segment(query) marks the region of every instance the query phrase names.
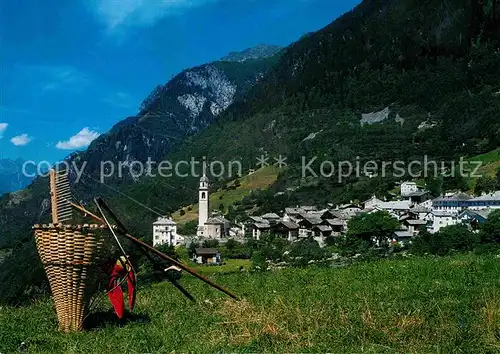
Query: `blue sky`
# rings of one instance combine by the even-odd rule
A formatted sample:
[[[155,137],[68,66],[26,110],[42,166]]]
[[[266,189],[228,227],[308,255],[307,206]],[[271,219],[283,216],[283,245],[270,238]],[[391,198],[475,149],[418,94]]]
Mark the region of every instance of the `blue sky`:
[[[118,121],[136,113],[141,102],[156,85],[165,83],[175,74],[184,69],[218,59],[231,51],[238,51],[262,43],[286,46],[305,33],[320,29],[357,4],[358,0],[80,0],[12,0],[0,2],[0,158],[20,158],[37,161],[44,160],[55,161],[63,158],[76,149],[83,150],[92,139],[105,132]]]

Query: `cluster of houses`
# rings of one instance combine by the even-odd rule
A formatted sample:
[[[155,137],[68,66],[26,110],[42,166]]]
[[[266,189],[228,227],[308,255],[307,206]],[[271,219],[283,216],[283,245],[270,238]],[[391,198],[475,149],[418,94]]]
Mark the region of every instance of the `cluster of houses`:
[[[209,239],[226,240],[230,238],[242,239],[250,237],[258,240],[263,235],[269,233],[279,235],[290,241],[311,237],[324,247],[327,237],[337,237],[348,232],[348,221],[359,214],[383,211],[388,213],[400,222],[400,229],[393,234],[393,242],[405,243],[425,229],[432,233],[436,233],[443,227],[460,224],[467,224],[473,229],[485,221],[493,209],[500,209],[500,191],[475,197],[462,193],[450,193],[438,198],[431,199],[429,193],[413,182],[402,182],[401,187],[401,196],[399,200],[387,201],[379,199],[375,196],[360,204],[350,203],[322,209],[312,206],[299,206],[287,208],[279,214],[269,213],[259,216],[248,216],[242,223],[233,224],[221,216],[208,217],[208,180],[203,176],[200,182],[200,210],[197,236],[198,240]],[[186,239],[177,233],[175,222],[168,218],[160,218],[153,224],[153,241],[155,246],[162,244],[176,245],[186,243]],[[201,253],[206,253],[207,249],[201,249],[197,259],[205,259]],[[215,248],[212,253],[216,254]]]
[[[444,227],[461,224],[467,225],[472,229],[476,229],[478,225],[484,223],[492,211],[500,208],[500,191],[475,197],[462,193],[450,193],[438,198],[431,199],[428,192],[420,188],[413,182],[403,182],[401,186],[401,199],[394,201],[382,201],[375,196],[360,204],[344,204],[331,209],[318,209],[313,206],[305,206],[293,208],[286,208],[282,217],[272,213],[259,216],[249,216],[242,227],[245,236],[259,239],[263,233],[279,234],[291,241],[304,237],[313,237],[320,245],[324,244],[326,238],[332,236],[338,236],[347,232],[348,222],[352,217],[367,213],[372,213],[384,210],[400,222],[400,229],[394,233],[393,241],[405,243],[424,229],[434,234]]]

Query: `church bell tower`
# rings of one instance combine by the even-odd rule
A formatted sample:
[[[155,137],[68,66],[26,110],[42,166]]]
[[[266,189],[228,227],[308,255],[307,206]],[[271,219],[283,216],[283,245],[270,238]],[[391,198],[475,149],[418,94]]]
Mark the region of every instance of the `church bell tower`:
[[[209,213],[209,193],[208,189],[209,185],[209,181],[205,174],[200,178],[199,189],[199,215],[198,232],[198,236],[204,236],[205,232],[205,223],[207,222]]]

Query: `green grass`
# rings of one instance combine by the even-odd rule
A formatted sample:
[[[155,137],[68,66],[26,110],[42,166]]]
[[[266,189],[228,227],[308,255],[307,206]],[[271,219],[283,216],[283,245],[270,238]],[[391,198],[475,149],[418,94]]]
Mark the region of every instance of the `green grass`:
[[[246,270],[249,270],[251,267],[251,261],[243,259],[225,259],[223,265],[217,266],[196,265],[192,266],[194,268],[202,274],[205,275],[210,275],[220,273],[226,274],[227,273],[231,273],[240,272],[240,267],[242,267]]]
[[[220,204],[224,204],[224,211],[227,212],[229,206],[235,202],[240,201],[252,191],[259,189],[265,189],[271,185],[277,180],[279,169],[274,166],[270,166],[259,169],[251,175],[247,175],[239,179],[241,185],[235,189],[227,190],[219,190],[216,192],[211,194],[209,198],[210,209],[219,209]],[[198,219],[198,204],[186,206],[181,210],[184,210],[185,214],[181,216],[180,214],[180,210],[174,213],[171,217],[179,224],[183,224]],[[234,181],[228,184],[228,186],[232,185]],[[192,210],[188,210],[189,207]]]
[[[465,160],[475,162],[470,164],[465,163],[465,170],[470,173],[474,172],[475,169],[477,165],[477,162],[481,162],[481,165],[477,171],[475,171],[477,175],[493,177],[496,176],[496,172],[500,167],[500,148],[497,149],[484,154],[478,155]],[[476,178],[468,178],[468,183],[471,189],[472,189],[475,183]]]
[[[50,301],[46,299],[20,309],[0,308],[0,353],[15,352],[23,341],[27,352],[104,353],[156,353],[179,352],[208,353],[232,352],[243,353],[253,352],[408,353],[494,353],[500,351],[500,263],[496,257],[463,255],[449,258],[417,258],[366,263],[340,269],[291,269],[273,273],[254,273],[212,274],[211,279],[241,295],[243,301],[233,301],[190,276],[185,276],[181,281],[198,300],[197,304],[190,303],[168,283],[161,283],[139,290],[136,310],[131,321],[119,325],[110,320],[85,332],[67,335],[58,333],[55,315]]]

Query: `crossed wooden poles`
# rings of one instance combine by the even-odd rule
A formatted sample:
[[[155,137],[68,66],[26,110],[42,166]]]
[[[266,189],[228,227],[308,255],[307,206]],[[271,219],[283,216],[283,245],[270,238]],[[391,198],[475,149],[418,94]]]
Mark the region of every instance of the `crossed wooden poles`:
[[[237,296],[232,293],[228,290],[218,285],[181,262],[159,251],[153,247],[129,234],[126,228],[105,202],[102,198],[96,198],[95,202],[102,216],[97,216],[83,207],[72,202],[71,197],[70,187],[67,176],[67,171],[61,174],[56,173],[53,169],[50,172],[50,181],[52,205],[52,215],[54,224],[71,219],[71,209],[74,208],[87,216],[104,225],[107,225],[121,249],[122,253],[125,253],[116,236],[115,231],[116,231],[123,237],[129,240],[143,250],[149,252],[189,273],[218,290],[226,294],[234,299],[239,300]],[[113,228],[108,221],[104,212],[106,212],[116,223],[117,229]],[[181,285],[173,283],[177,287]]]
[[[224,293],[234,299],[239,300],[239,298],[228,290],[220,286],[209,279],[198,273],[193,269],[156,249],[148,244],[134,237],[128,233],[126,229],[116,216],[107,205],[102,198],[95,199],[96,204],[110,215],[116,223],[118,228],[117,230],[120,235],[133,243],[154,254],[160,258],[177,266],[218,290]],[[101,223],[109,225],[105,219],[98,216],[85,209],[85,208],[71,202],[70,201],[71,206],[95,220]]]

